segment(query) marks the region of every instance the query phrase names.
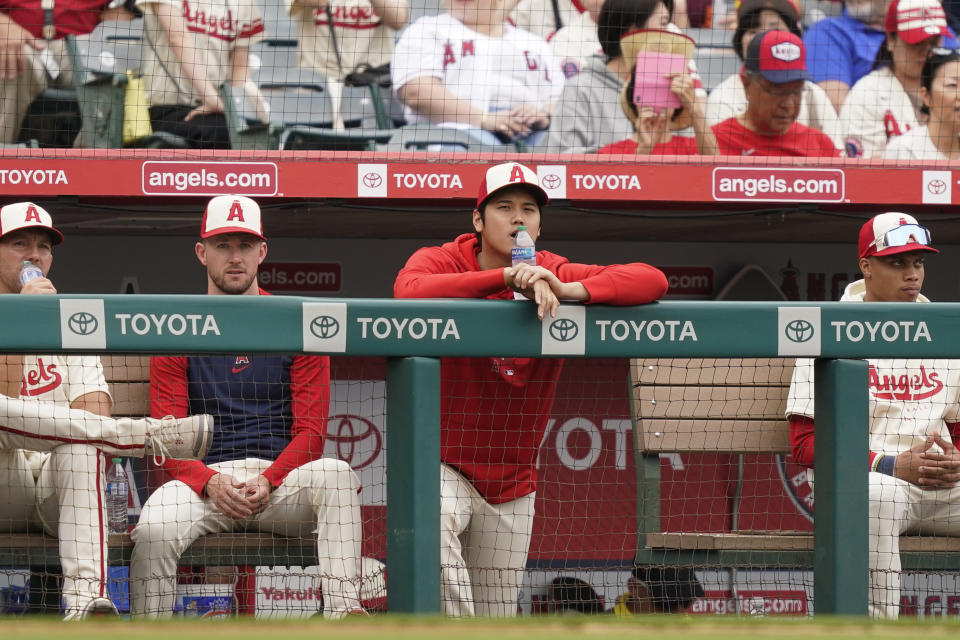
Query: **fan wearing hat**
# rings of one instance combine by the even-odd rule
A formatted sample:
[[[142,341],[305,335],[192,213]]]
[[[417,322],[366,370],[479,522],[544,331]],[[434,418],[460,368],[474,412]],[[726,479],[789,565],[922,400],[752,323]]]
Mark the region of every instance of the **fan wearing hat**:
[[[798,123],[797,119],[803,98],[805,82],[808,78],[804,45],[798,36],[786,31],[768,30],[754,36],[747,49],[741,77],[747,99],[747,110],[712,127],[722,154],[729,155],[825,157],[837,157],[839,153],[829,137],[822,132]]]
[[[620,92],[620,102],[623,113],[633,123],[634,133],[629,138],[600,148],[599,154],[714,155],[718,152],[716,140],[705,118],[706,95],[698,86],[697,76],[689,72],[664,74],[670,81],[669,89],[682,105],[679,109],[657,108],[644,104],[637,104],[634,95],[637,75],[634,70]],[[678,54],[686,60],[685,68],[689,69],[695,44],[690,37],[664,30],[647,29],[628,33],[621,40],[621,48],[626,59],[633,60],[646,53]],[[693,136],[674,134],[681,129],[693,129]]]
[[[229,355],[155,356],[150,365],[150,404],[153,416],[181,416],[200,406],[213,415],[219,435],[203,460],[187,462],[160,461],[158,466],[172,478],[148,497],[132,535],[134,543],[130,572],[131,612],[138,617],[163,618],[172,616],[176,594],[177,566],[181,553],[203,534],[250,530],[316,538],[324,617],[337,618],[354,613],[365,615],[359,596],[362,531],[359,478],[345,461],[323,457],[330,397],[330,365],[328,356],[251,354],[243,352]],[[208,295],[252,296],[269,295],[258,286],[257,271],[267,254],[260,207],[249,197],[228,195],[211,198],[204,213],[195,255],[206,270]],[[243,300],[238,298],[234,312],[238,314]]]
[[[858,81],[847,96],[840,114],[847,156],[868,158],[879,156],[891,140],[916,128],[927,120],[922,110],[921,90],[922,70],[932,48],[939,47],[944,37],[949,35],[944,11],[938,0],[895,0],[890,4],[885,23],[886,37],[878,50],[873,71]]]
[[[450,616],[515,616],[531,536],[537,483],[536,460],[552,407],[563,359],[489,357],[485,358],[444,358],[441,362],[441,554],[443,611]],[[523,225],[534,240],[540,238],[548,196],[532,169],[513,161],[491,167],[484,175],[471,216],[472,231],[440,246],[424,247],[412,255],[397,276],[393,290],[397,298],[475,298],[528,306],[530,314],[549,324],[558,315],[558,300],[631,306],[656,301],[666,293],[668,283],[662,271],[643,263],[602,266],[575,263],[548,251],[536,252],[537,265],[511,266],[511,251],[518,228]],[[513,301],[516,290],[533,302]]]
[[[742,0],[737,11],[737,25],[732,39],[734,51],[741,61],[745,60],[748,46],[756,34],[769,30],[787,31],[801,37],[800,15],[792,0]],[[838,149],[842,143],[837,112],[826,93],[816,84],[808,80],[804,84],[804,90],[797,122],[821,131],[830,137]],[[706,118],[711,126],[744,112],[747,108],[747,99],[742,80],[738,72],[729,76],[711,90],[707,99]]]
[[[868,382],[870,401],[869,432],[869,527],[870,613],[875,616],[897,617],[900,603],[900,576],[899,535],[923,530],[949,536],[960,536],[960,453],[955,446],[960,438],[960,405],[957,373],[960,363],[944,359],[870,359]],[[856,303],[908,303],[929,302],[922,294],[926,259],[938,252],[932,247],[930,231],[907,213],[889,212],[874,216],[859,229],[858,266],[864,278],[848,285],[840,301]],[[785,413],[790,423],[791,450],[796,463],[808,467],[808,480],[813,481],[814,447],[814,370],[812,358],[796,360]]]

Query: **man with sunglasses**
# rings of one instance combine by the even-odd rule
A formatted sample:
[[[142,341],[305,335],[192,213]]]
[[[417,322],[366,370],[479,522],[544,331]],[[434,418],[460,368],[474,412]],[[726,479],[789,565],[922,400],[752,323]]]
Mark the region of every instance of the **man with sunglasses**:
[[[900,609],[900,579],[899,536],[907,532],[960,536],[960,489],[955,488],[960,478],[960,453],[955,444],[960,441],[960,387],[955,381],[958,366],[948,359],[870,359],[868,380],[870,400],[869,525],[870,613],[878,617],[896,617]],[[931,246],[931,233],[908,214],[889,212],[875,216],[861,228],[859,239],[859,266],[864,278],[847,286],[841,301],[858,302],[930,302],[921,294],[926,256],[939,252]],[[798,359],[794,370],[786,410],[791,429],[791,448],[795,462],[808,468],[808,480],[813,483],[814,443],[814,372],[812,359]]]

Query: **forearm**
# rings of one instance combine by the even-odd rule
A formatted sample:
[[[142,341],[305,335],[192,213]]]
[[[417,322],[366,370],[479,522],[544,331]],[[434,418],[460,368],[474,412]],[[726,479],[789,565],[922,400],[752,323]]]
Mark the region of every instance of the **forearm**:
[[[401,29],[407,22],[409,18],[409,7],[406,0],[370,0],[371,5],[377,14],[388,27],[395,30]]]
[[[719,153],[718,145],[714,134],[706,118],[705,111],[702,106],[698,106],[692,112],[692,121],[699,154],[711,156]]]
[[[207,75],[205,66],[202,62],[192,33],[187,30],[185,21],[182,15],[176,13],[170,5],[160,4],[152,5],[161,26],[166,32],[172,53],[197,96],[205,103],[216,102],[219,98],[217,89]]]
[[[323,456],[324,439],[323,435],[313,431],[305,431],[296,435],[269,467],[262,474],[274,488],[280,485],[285,477],[294,469],[319,458]]]
[[[492,269],[484,271],[460,273],[430,273],[405,269],[398,275],[394,288],[394,295],[398,298],[470,298],[485,297],[503,290],[507,286],[502,269]]]
[[[455,122],[466,124],[479,128],[483,128],[485,112],[466,100],[460,98],[449,91],[435,78],[417,78],[402,87],[399,91],[399,96],[404,103],[422,116],[436,123]]]

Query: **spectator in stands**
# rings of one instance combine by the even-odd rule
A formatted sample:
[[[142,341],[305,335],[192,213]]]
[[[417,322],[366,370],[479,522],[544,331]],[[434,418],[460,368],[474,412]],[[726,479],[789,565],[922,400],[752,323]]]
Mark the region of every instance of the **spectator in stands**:
[[[927,118],[921,111],[921,73],[930,50],[940,45],[942,38],[948,34],[944,11],[937,0],[893,0],[888,10],[885,27],[887,34],[877,53],[873,71],[858,81],[847,96],[841,111],[841,119],[847,156],[868,158],[880,155],[889,141],[919,126]]]
[[[255,2],[234,3],[228,0],[136,0],[144,15],[143,73],[153,131],[165,131],[184,138],[191,147],[224,149],[231,148],[219,87],[229,81],[236,96],[245,94],[262,120],[268,120],[268,108],[258,89],[249,78],[249,45],[263,38],[263,21]]]
[[[563,87],[563,76],[546,42],[538,36],[507,24],[503,0],[444,0],[447,11],[439,15],[421,18],[404,31],[397,45],[391,66],[393,86],[399,99],[405,104],[408,123],[428,122],[463,129],[483,143],[498,144],[522,139],[533,145],[549,126],[556,101]]]
[[[162,485],[147,499],[132,537],[135,544],[131,560],[131,609],[134,615],[154,617],[171,616],[175,597],[177,560],[201,534],[247,530],[316,537],[325,617],[337,618],[352,613],[365,614],[359,601],[361,539],[360,480],[343,460],[323,457],[330,395],[330,368],[327,356],[305,356],[242,354],[226,356],[154,357],[151,362],[150,387],[151,412],[156,415],[183,415],[200,406],[213,415],[220,435],[203,461],[160,464],[174,479]],[[207,272],[208,295],[269,295],[258,287],[257,272],[267,253],[259,206],[252,200],[241,196],[217,196],[208,203],[194,253]]]
[[[636,60],[628,60],[621,49],[620,40],[629,32],[641,29],[665,29],[670,21],[670,6],[661,0],[605,0],[598,19],[598,35],[604,56],[592,56],[587,59],[581,73],[568,81],[560,97],[557,111],[552,123],[546,146],[548,151],[562,153],[593,153],[601,147],[630,137],[634,132],[632,122],[620,116],[619,97],[623,85],[628,79]]]
[[[670,90],[682,104],[680,109],[658,109],[645,105],[637,105],[634,100],[636,73],[631,73],[620,95],[621,110],[634,125],[634,134],[627,139],[602,147],[597,152],[601,154],[712,155],[717,154],[717,142],[705,116],[705,96],[697,90],[694,74],[688,73],[670,73]],[[626,57],[636,60],[638,51],[648,49],[645,39],[651,36],[658,40],[656,48],[665,53],[682,53],[689,60],[694,46],[692,41],[685,36],[659,31],[639,31],[624,37],[620,43]],[[678,135],[670,128],[687,128],[688,121],[694,132],[694,136]],[[675,45],[672,49],[663,40],[673,41]],[[674,123],[683,120],[679,126]]]
[[[45,22],[45,14],[40,2],[33,0],[10,0],[0,7],[0,90],[2,94],[2,109],[0,113],[0,143],[12,143],[18,139],[23,118],[34,99],[49,87],[69,88],[73,84],[72,70],[62,38],[70,34],[89,34],[100,21],[101,12],[107,9],[110,0],[83,0],[56,6],[56,10],[49,13],[50,23]]]
[[[359,67],[379,68],[389,64],[394,47],[395,33],[406,24],[409,16],[408,0],[286,0],[287,10],[299,27],[298,52],[300,66],[314,69],[329,78],[341,80]]]
[[[563,359],[493,358],[444,358],[441,362],[441,554],[443,609],[450,616],[514,616],[531,539],[537,483],[536,460],[551,411]],[[472,231],[442,246],[419,249],[398,274],[393,291],[397,298],[467,298],[513,300],[515,291],[531,301],[529,313],[546,322],[557,315],[559,300],[618,305],[644,304],[661,298],[667,290],[666,276],[657,269],[643,263],[603,266],[579,264],[545,251],[537,251],[537,265],[511,266],[511,249],[518,226],[525,225],[534,241],[540,236],[542,207],[549,201],[533,170],[512,161],[491,167],[485,174],[472,215]]]
[[[877,617],[897,617],[900,610],[901,566],[899,543],[901,534],[960,536],[960,490],[956,489],[960,473],[960,408],[957,395],[956,360],[932,359],[868,359],[869,373],[866,390],[869,398],[869,448],[866,469],[869,495],[868,518],[869,613]],[[860,228],[858,247],[858,267],[864,278],[848,284],[840,301],[851,303],[907,303],[903,314],[910,314],[909,304],[930,302],[921,292],[924,281],[926,259],[938,251],[931,246],[931,233],[909,214],[888,211],[873,217]],[[794,367],[785,413],[790,423],[791,452],[796,463],[808,468],[808,479],[813,482],[815,439],[815,384],[813,359],[799,358]],[[956,87],[951,90],[956,105]]]
[[[878,49],[886,37],[885,26],[888,0],[846,0],[841,17],[824,19],[811,26],[803,37],[808,50],[808,68],[814,81],[824,89],[839,113],[851,88],[872,70]],[[920,13],[930,0],[903,0],[900,4],[905,11],[915,8]],[[947,47],[958,46],[953,36],[944,40]]]
[[[550,606],[554,612],[565,615],[599,614],[604,612],[604,605],[602,599],[591,585],[583,580],[570,576],[558,576],[551,581],[549,588]]]
[[[746,51],[744,67],[741,76],[748,102],[746,111],[713,126],[721,154],[730,155],[778,156],[839,156],[839,152],[828,136],[821,132],[796,122],[804,93],[804,85],[809,76],[806,69],[804,45],[800,38],[787,31],[770,30],[762,32],[753,37]]]
[[[797,9],[791,0],[742,0],[737,15],[737,26],[733,36],[733,49],[742,62],[745,58],[747,47],[757,33],[769,30],[789,31],[797,36],[801,36],[800,19]],[[804,90],[797,122],[824,132],[839,147],[842,142],[837,112],[823,89],[808,80],[804,85]],[[744,112],[748,106],[743,83],[739,74],[732,74],[711,91],[707,99],[706,113],[708,124],[713,125]]]
[[[960,119],[957,112],[960,81],[960,53],[955,49],[944,49],[938,48],[933,50],[925,63],[922,73],[920,94],[923,102],[922,111],[928,118],[927,125],[915,127],[889,142],[882,157],[904,160],[960,160]]]
[[[604,54],[597,35],[597,23],[604,0],[582,0],[585,11],[579,13],[549,39],[549,44],[563,71],[565,78],[569,79],[578,74],[589,57]]]
[[[510,18],[514,25],[522,29],[535,33],[550,42],[562,28],[577,23],[582,14],[590,11],[590,0],[507,0]],[[676,0],[671,8],[674,23],[680,28],[684,29],[691,26],[687,17],[686,0]],[[596,22],[595,15],[592,22]]]
[[[40,530],[58,538],[63,575],[62,596],[66,619],[81,619],[91,614],[117,614],[106,592],[107,536],[104,489],[105,455],[141,457],[150,453],[160,456],[195,457],[203,454],[213,438],[210,416],[195,416],[186,420],[110,419],[112,401],[99,357],[92,355],[4,355],[0,357],[0,464],[4,498],[0,502],[0,529],[8,533]],[[51,216],[42,208],[27,201],[0,207],[0,294],[51,295],[58,293],[48,275],[53,259],[53,247],[63,241],[63,235],[53,226]],[[21,284],[20,272],[26,260],[44,274]]]
[[[648,613],[686,613],[696,599],[704,597],[705,591],[691,568],[671,566],[636,566],[632,571],[628,581],[628,591],[618,597],[613,611],[617,617]]]

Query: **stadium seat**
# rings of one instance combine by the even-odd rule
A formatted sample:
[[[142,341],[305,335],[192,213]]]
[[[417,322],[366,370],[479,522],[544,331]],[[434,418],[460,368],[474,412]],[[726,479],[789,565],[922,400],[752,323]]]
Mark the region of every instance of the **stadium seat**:
[[[468,151],[473,152],[506,153],[516,151],[514,147],[507,145],[500,146],[481,143],[464,130],[430,125],[408,125],[398,129],[386,144],[378,145],[377,149],[381,151]]]
[[[341,130],[325,129],[313,127],[292,127],[285,129],[281,135],[280,148],[284,150],[326,150],[349,151],[369,151],[376,150],[379,145],[387,144],[396,132],[390,130],[359,128]]]
[[[277,122],[263,123],[259,118],[255,108],[243,91],[235,92],[229,83],[224,83],[220,88],[220,93],[224,106],[224,113],[227,125],[231,148],[238,149],[274,150],[279,148],[281,131],[285,128],[283,124]]]
[[[694,58],[702,83],[708,92],[712,90],[728,77],[739,72],[742,66],[742,62],[734,53],[732,47],[726,50],[714,48],[696,48]]]

